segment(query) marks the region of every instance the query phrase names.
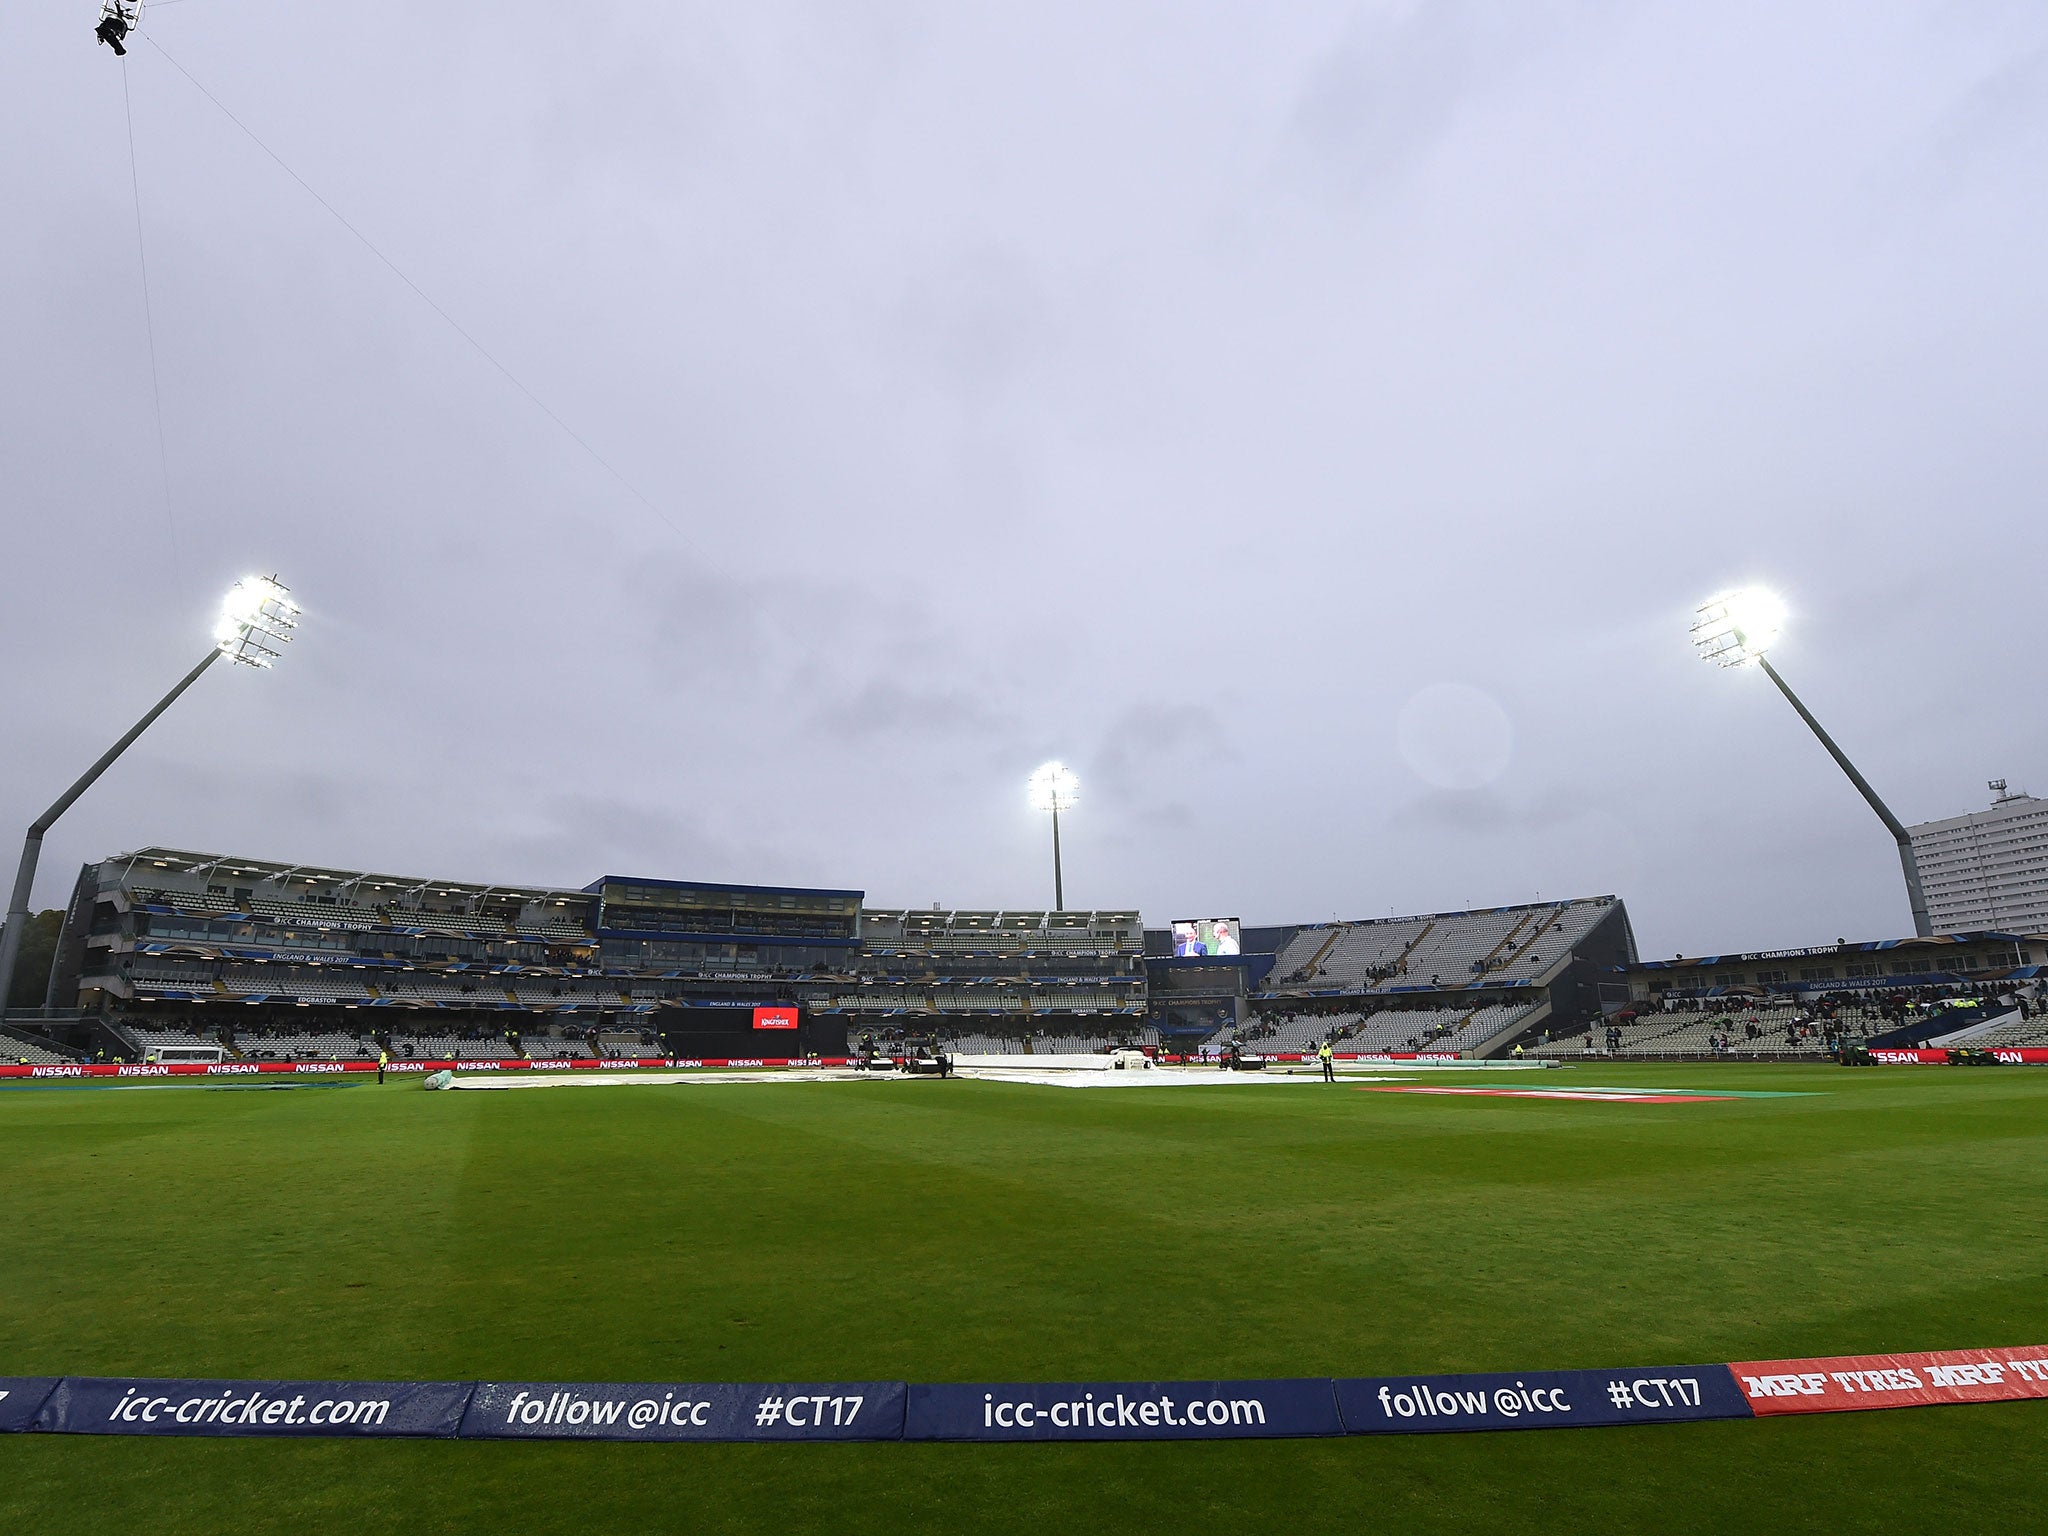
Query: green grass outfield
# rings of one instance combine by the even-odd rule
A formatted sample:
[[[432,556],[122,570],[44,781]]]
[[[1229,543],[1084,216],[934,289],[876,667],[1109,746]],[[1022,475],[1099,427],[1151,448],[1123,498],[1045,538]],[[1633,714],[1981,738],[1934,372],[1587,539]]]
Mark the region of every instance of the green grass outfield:
[[[1585,1367],[2048,1343],[2048,1069],[1587,1066],[1487,1083],[1802,1090],[1812,1095],[1664,1106],[1395,1095],[1311,1084],[1087,1091],[954,1081],[428,1093],[418,1086],[34,1088],[0,1092],[0,1372],[269,1378],[775,1381],[1215,1378]],[[547,1532],[1223,1530],[2013,1532],[2039,1528],[2048,1470],[2048,1401],[1678,1426],[1286,1442],[1071,1445],[618,1445],[0,1437],[0,1530]]]

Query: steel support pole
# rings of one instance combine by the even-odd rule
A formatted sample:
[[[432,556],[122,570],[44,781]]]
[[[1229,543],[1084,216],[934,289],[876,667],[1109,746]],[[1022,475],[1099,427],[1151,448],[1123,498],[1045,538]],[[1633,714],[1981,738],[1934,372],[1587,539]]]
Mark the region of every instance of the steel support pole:
[[[43,836],[62,815],[146,729],[176,701],[222,654],[217,648],[208,650],[208,654],[29,827],[0,938],[0,1018],[4,1016],[26,922]]]
[[[1059,823],[1059,809],[1056,792],[1052,800],[1052,816],[1053,846],[1055,870],[1055,911],[1064,910],[1063,885]]]
[[[1758,655],[1757,662],[1841,768],[1878,816],[1895,840],[1907,891],[1916,936],[1929,937],[1933,931],[1910,834],[1767,659]]]

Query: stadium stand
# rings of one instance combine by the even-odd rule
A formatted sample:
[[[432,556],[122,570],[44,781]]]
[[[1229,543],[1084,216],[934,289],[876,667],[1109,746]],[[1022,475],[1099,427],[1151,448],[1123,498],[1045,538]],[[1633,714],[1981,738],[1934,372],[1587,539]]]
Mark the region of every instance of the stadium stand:
[[[982,911],[863,909],[860,920],[865,947],[872,954],[947,956],[964,955],[1047,955],[1051,954],[1140,955],[1143,951],[1143,929],[1137,912],[1047,911]]]
[[[1529,1043],[1527,1053],[1546,1057],[1613,1056],[1683,1057],[1738,1055],[1749,1057],[1817,1057],[1830,1052],[1837,1037],[1858,1043],[1881,1031],[1890,1022],[1885,1014],[1852,1006],[1823,1011],[1810,1004],[1769,1000],[1701,1009],[1673,1009],[1642,1015],[1621,1015],[1556,1039]]]
[[[1601,897],[1519,907],[1310,926],[1299,931],[1276,956],[1269,987],[1273,992],[1376,991],[1493,985],[1540,978],[1567,962],[1580,943],[1620,908],[1616,898]]]
[[[361,1038],[337,1031],[306,1033],[268,1033],[258,1034],[236,1031],[233,1047],[234,1054],[248,1060],[333,1060],[356,1059],[375,1054],[375,1048],[366,1044]]]
[[[222,1042],[217,1032],[171,1027],[152,1028],[135,1025],[129,1031],[143,1050],[149,1052],[165,1047],[222,1047]]]
[[[1246,1047],[1269,1053],[1314,1052],[1326,1038],[1341,1052],[1372,1053],[1412,1050],[1453,1051],[1461,1049],[1461,1041],[1489,1038],[1539,1004],[1530,1003],[1491,1007],[1378,1006],[1371,1011],[1310,1012],[1269,1015],[1241,1029],[1221,1029],[1205,1041],[1212,1049],[1233,1038]]]
[[[85,867],[60,943],[59,995],[103,1029],[153,1031],[223,1025],[251,1051],[333,1057],[386,1040],[414,1055],[503,1053],[509,1031],[540,1057],[754,1054],[772,1043],[750,1037],[748,1009],[797,1007],[805,1036],[772,1045],[834,1053],[849,1031],[914,1020],[993,1049],[1101,1049],[1139,1036],[1177,1049],[1232,1025],[1274,1049],[1308,1046],[1333,1028],[1357,1049],[1493,1050],[1502,1028],[1587,1009],[1579,972],[1599,959],[1633,959],[1625,913],[1611,897],[1261,931],[1263,948],[1205,973],[1175,973],[1171,1007],[1154,1013],[1152,940],[1136,910],[866,908],[854,890],[705,884],[607,875],[580,890],[417,878],[151,848]]]
[[[411,1034],[395,1031],[391,1037],[391,1055],[397,1060],[483,1060],[516,1059],[521,1053],[502,1038],[482,1038],[448,1035]]]
[[[2037,1010],[2028,1017],[2022,1017],[1974,1035],[1959,1043],[1975,1049],[1991,1049],[2001,1047],[2037,1047],[2048,1046],[2048,1016]]]
[[[1454,1028],[1429,1044],[1431,1049],[1481,1055],[1496,1040],[1508,1032],[1519,1032],[1519,1028],[1540,1010],[1540,1002],[1492,1004],[1474,1011]]]
[[[845,985],[824,994],[818,1007],[851,1016],[857,1029],[867,1019],[908,1015],[939,1024],[997,1018],[1078,1020],[1110,1015],[1141,1023],[1146,1010],[1143,925],[1136,911],[981,911],[865,909],[861,913],[862,945]],[[1108,1029],[1069,1022],[1072,1039],[1109,1039]]]
[[[1158,1049],[1162,1043],[1158,1032],[1146,1025],[1109,1031],[1084,1031],[1033,1029],[990,1031],[945,1026],[936,1031],[943,1046],[958,1054],[997,1055],[1099,1054],[1118,1047]]]
[[[51,992],[56,1046],[80,1052],[197,1043],[260,1056],[333,1058],[389,1044],[413,1055],[572,1057],[838,1054],[850,1032],[936,1031],[961,1051],[1092,1051],[1138,1039],[1177,1052],[1233,1041],[1267,1052],[1313,1051],[1326,1037],[1350,1052],[1428,1050],[1473,1055],[1816,1055],[1838,1039],[1900,1045],[1938,1037],[1985,1045],[2043,1042],[2039,999],[2048,935],[1964,934],[1641,962],[1622,903],[1611,895],[1290,927],[1241,928],[1241,954],[1175,954],[1169,929],[1146,930],[1138,912],[866,907],[857,889],[712,884],[608,875],[578,890],[408,877],[149,848],[86,866],[67,910]],[[1979,1031],[1957,1001],[2004,1006],[2017,989],[2030,1011]],[[801,1016],[796,1037],[753,1035],[793,1008]]]
[[[1182,973],[1157,951],[1150,963],[1156,1016],[1212,1046],[1229,1039],[1266,1051],[1312,1050],[1334,1030],[1338,1049],[1368,1052],[1426,1049],[1472,1055],[1495,1054],[1550,1018],[1580,1018],[1596,1010],[1599,978],[1637,958],[1625,910],[1617,898],[1602,896],[1479,910],[1319,924],[1292,929],[1245,930],[1272,944],[1271,962],[1248,971],[1249,984],[1239,1000],[1214,986],[1214,966]]]
[[[948,1049],[958,1054],[990,1055],[1025,1054],[1026,1036],[966,1031],[948,1031],[941,1039]]]
[[[78,1058],[32,1041],[10,1034],[0,1035],[0,1063],[22,1065],[58,1065],[70,1063]]]

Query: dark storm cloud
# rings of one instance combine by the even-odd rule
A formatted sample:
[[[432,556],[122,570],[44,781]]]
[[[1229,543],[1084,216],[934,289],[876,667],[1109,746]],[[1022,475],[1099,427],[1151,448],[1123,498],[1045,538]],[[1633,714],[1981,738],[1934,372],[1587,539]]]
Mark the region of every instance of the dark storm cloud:
[[[1438,789],[1422,794],[1396,812],[1396,820],[1420,822],[1435,829],[1492,836],[1560,827],[1583,815],[1592,806],[1587,796],[1567,786],[1555,786],[1537,798],[1522,800],[1493,789]]]
[[[1082,760],[1083,798],[1115,828],[1113,847],[1124,857],[1154,840],[1199,837],[1207,818],[1190,797],[1198,794],[1209,772],[1235,755],[1226,726],[1216,710],[1203,703],[1185,701],[1176,703],[1148,702],[1133,706],[1110,722],[1092,753]],[[1179,688],[1191,680],[1183,676],[1171,680]]]
[[[689,812],[614,795],[568,794],[541,788],[507,831],[502,845],[508,861],[524,867],[588,867],[591,881],[604,874],[649,875],[664,879],[664,871],[678,866],[703,871],[711,878],[742,879],[738,870],[778,859],[778,853],[759,840],[729,827],[713,807]]]
[[[1295,110],[1294,125],[1304,143],[1338,180],[1360,194],[1383,187],[1388,177],[1433,143],[1450,125],[1473,72],[1473,7],[1455,0],[1404,11],[1360,11],[1346,28],[1343,38],[1311,66]]]
[[[2017,4],[1317,3],[1252,11],[1166,5],[400,6],[164,5],[145,27],[654,505],[637,500],[144,43],[123,67],[90,42],[90,1],[0,10],[0,645],[0,826],[22,825],[190,662],[216,591],[246,569],[277,570],[306,598],[308,625],[275,675],[213,673],[51,835],[37,899],[59,900],[78,861],[151,842],[462,877],[580,885],[606,870],[867,887],[878,900],[1007,906],[1049,899],[1048,830],[1021,793],[1037,761],[1065,758],[1089,788],[1063,833],[1070,893],[1086,903],[1283,921],[1617,890],[1649,950],[1707,951],[1903,929],[1889,841],[1761,678],[1710,673],[1686,653],[1690,606],[1731,581],[1774,581],[1794,609],[1783,666],[1908,821],[1969,809],[1989,777],[2048,787],[2048,726],[2028,703],[2043,558],[2048,222],[2048,14]],[[166,447],[158,458],[121,82],[131,90]],[[1453,684],[1483,730],[1416,735],[1417,702]]]
[[[939,738],[965,735],[981,740],[1014,739],[1014,721],[992,712],[984,698],[963,689],[915,689],[887,679],[866,683],[854,696],[826,710],[820,720],[827,730],[861,744],[883,738],[908,746]]]
[[[1057,345],[1057,315],[1051,311],[1037,278],[1012,250],[978,249],[960,253],[950,264],[911,286],[902,296],[894,321],[907,358],[970,408],[984,407],[996,393],[1015,384],[1031,363]]]
[[[1147,703],[1134,706],[1109,723],[1091,763],[1099,786],[1126,801],[1140,801],[1170,772],[1208,767],[1234,755],[1227,728],[1214,709],[1199,702]]]

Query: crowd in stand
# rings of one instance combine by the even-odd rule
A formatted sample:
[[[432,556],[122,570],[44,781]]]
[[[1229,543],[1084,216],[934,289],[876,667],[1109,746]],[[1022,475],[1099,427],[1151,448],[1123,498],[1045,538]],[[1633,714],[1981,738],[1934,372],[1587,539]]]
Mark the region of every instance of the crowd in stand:
[[[1380,1004],[1360,1009],[1361,998],[1353,997],[1263,1010],[1228,1035],[1240,1046],[1283,1040],[1282,1049],[1314,1050],[1327,1043],[1335,1048],[1369,1033],[1384,1037],[1388,1021],[1398,1025],[1397,1015],[1411,1012],[1419,1015],[1412,1033],[1402,1040],[1376,1045],[1374,1049],[1422,1050],[1460,1032],[1461,1024],[1471,1009],[1445,1008],[1435,1002],[1424,1004]],[[1328,1020],[1327,1026],[1304,1031],[1296,1026]],[[1220,1046],[1220,1037],[1209,1044]]]
[[[1632,1006],[1612,1015],[1601,1026],[1535,1041],[1534,1049],[1544,1055],[1595,1053],[1595,1035],[1603,1036],[1605,1052],[1662,1055],[1832,1055],[1912,1025],[1926,1025],[1926,1033],[1939,1037],[2015,1010],[2023,1021],[2041,1013],[2042,985],[2004,982],[1899,988],[1661,998],[1639,1010]]]
[[[895,1051],[909,1033],[932,1038],[945,1050],[963,1054],[1090,1054],[1120,1048],[1157,1047],[1162,1040],[1157,1029],[1145,1023],[1120,1022],[1083,1033],[1040,1025],[1017,1029],[959,1025],[871,1026],[861,1032],[873,1038],[877,1049],[886,1053]]]
[[[1821,1019],[1833,1019],[1841,1010],[1850,1009],[1889,1020],[1893,1027],[1902,1026],[1930,1008],[1970,997],[1985,1002],[2016,1002],[2024,1009],[2029,1006],[2027,990],[2009,983],[1978,982],[1940,986],[1900,987],[1860,990],[1845,989],[1790,994],[1782,998],[1737,994],[1709,997],[1665,996],[1659,1011],[1738,1014],[1754,1012],[1760,1005],[1796,1001]]]
[[[1348,973],[1345,979],[1348,984],[1364,983],[1374,985],[1391,980],[1405,972],[1405,965],[1398,962],[1389,962],[1357,968]],[[1305,965],[1296,968],[1274,982],[1275,986],[1287,986],[1307,983],[1316,979],[1318,973]]]

